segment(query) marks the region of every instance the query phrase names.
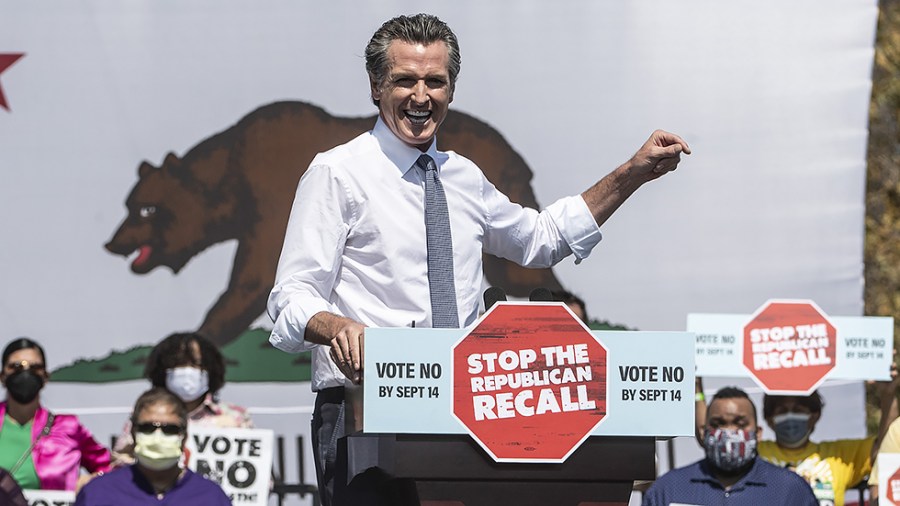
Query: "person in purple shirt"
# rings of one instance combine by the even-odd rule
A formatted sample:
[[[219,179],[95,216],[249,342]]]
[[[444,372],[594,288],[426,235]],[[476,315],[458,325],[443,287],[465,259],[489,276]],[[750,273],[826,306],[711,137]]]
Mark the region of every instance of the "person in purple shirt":
[[[230,505],[231,501],[218,485],[178,465],[184,451],[184,443],[186,439],[187,410],[182,400],[167,390],[158,387],[147,391],[138,398],[132,416],[132,431],[134,438],[136,463],[118,468],[88,483],[77,495],[75,506],[150,505],[181,505],[186,504],[210,506]]]
[[[756,408],[745,392],[735,387],[725,387],[715,394],[708,408],[703,441],[706,458],[688,466],[670,471],[655,482],[644,496],[642,506],[697,505],[766,506],[818,506],[818,501],[807,482],[791,471],[770,464],[757,457],[756,444],[761,431],[756,419]]]

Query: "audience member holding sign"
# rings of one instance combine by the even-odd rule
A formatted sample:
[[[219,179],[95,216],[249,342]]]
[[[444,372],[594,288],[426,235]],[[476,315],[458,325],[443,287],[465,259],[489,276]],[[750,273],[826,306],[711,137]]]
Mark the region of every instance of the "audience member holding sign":
[[[217,347],[197,333],[180,333],[171,335],[158,343],[150,353],[145,369],[145,375],[155,387],[165,388],[179,397],[189,409],[188,420],[190,426],[229,428],[253,428],[252,420],[244,408],[218,400],[218,393],[225,384],[225,361]],[[129,420],[116,442],[113,453],[116,465],[133,463],[133,442]]]
[[[154,388],[142,394],[137,400],[131,418],[132,434],[136,464],[120,467],[94,480],[81,489],[74,503],[79,506],[126,505],[134,506],[166,504],[184,504],[209,506],[230,505],[230,501],[218,485],[179,465],[182,458],[187,431],[187,408],[181,400],[166,389]]]
[[[706,458],[691,465],[671,471],[658,479],[645,494],[642,506],[668,506],[672,504],[728,504],[734,506],[782,505],[787,506],[818,506],[818,502],[807,484],[795,474],[764,461],[757,454],[757,445],[762,429],[758,426],[756,408],[745,392],[733,387],[726,387],[717,392],[708,406],[708,416],[704,417],[703,437]]]
[[[896,415],[896,410],[891,409],[896,387],[896,369],[892,368],[893,381],[877,382],[882,410],[878,436],[859,439],[842,439],[834,441],[813,442],[809,439],[822,414],[824,403],[817,391],[809,396],[795,396],[765,395],[763,403],[763,417],[776,435],[776,441],[759,441],[758,448],[760,457],[778,466],[790,469],[806,480],[812,488],[821,505],[843,506],[846,489],[862,481],[872,471],[872,463],[879,447],[879,443]],[[706,407],[702,402],[702,382],[697,378],[698,401],[696,405],[696,415],[698,419],[706,416]],[[704,443],[698,432],[698,440]]]
[[[49,378],[44,350],[37,342],[27,338],[19,338],[8,344],[3,352],[0,379],[6,389],[7,397],[0,405],[0,467],[9,470],[22,489],[68,490],[72,491],[92,477],[109,470],[110,452],[98,443],[74,415],[52,413],[40,405],[40,393]],[[82,466],[91,474],[80,476]]]

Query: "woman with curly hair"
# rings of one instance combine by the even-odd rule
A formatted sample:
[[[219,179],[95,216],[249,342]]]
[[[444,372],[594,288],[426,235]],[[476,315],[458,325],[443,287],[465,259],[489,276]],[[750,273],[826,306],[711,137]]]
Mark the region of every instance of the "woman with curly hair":
[[[169,336],[155,346],[148,357],[145,369],[145,375],[155,387],[165,388],[183,400],[188,410],[188,427],[253,428],[253,423],[245,409],[236,405],[219,401],[218,393],[225,384],[225,361],[217,347],[198,333],[177,333]],[[116,465],[133,463],[133,442],[130,423],[126,423],[123,432],[117,440],[113,452]]]

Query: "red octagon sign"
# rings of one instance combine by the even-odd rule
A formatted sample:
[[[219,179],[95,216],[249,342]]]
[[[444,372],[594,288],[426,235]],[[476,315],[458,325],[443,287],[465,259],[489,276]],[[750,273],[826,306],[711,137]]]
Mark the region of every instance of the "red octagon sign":
[[[886,495],[889,501],[890,501],[894,504],[900,504],[900,469],[899,469],[893,473],[889,479],[887,484],[882,485],[887,488],[887,493]]]
[[[454,345],[452,352],[453,387],[452,392],[453,413],[477,442],[498,462],[563,462],[590,434],[606,415],[607,350],[563,303],[510,303],[496,304],[470,332]]]
[[[835,366],[837,335],[836,329],[821,309],[812,301],[800,300],[774,300],[763,305],[743,328],[743,362],[753,378],[767,393],[790,395],[808,395],[820,384]]]

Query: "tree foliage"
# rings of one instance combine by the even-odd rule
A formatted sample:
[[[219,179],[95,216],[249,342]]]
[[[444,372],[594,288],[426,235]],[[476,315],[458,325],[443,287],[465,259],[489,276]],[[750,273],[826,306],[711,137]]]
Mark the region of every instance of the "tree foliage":
[[[866,232],[864,258],[865,266],[865,314],[875,316],[893,316],[895,320],[895,349],[897,345],[897,331],[900,324],[900,132],[898,128],[900,108],[900,0],[880,0],[874,63],[872,96],[870,106],[867,169],[866,213],[865,224]],[[877,401],[871,388],[868,393],[869,433],[874,433],[879,413]]]

